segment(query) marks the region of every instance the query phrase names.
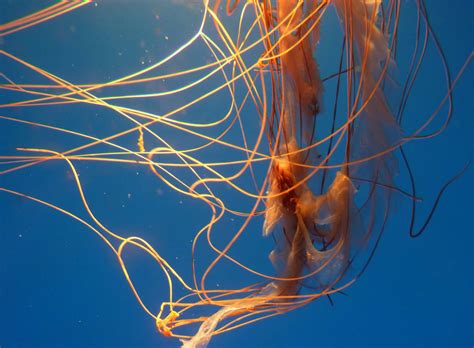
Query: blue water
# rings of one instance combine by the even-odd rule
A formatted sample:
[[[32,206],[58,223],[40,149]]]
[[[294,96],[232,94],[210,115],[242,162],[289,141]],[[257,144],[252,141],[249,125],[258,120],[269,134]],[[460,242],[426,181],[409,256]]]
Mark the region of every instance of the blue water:
[[[322,299],[296,311],[251,325],[214,338],[209,347],[291,347],[418,346],[471,347],[474,343],[474,308],[473,171],[471,167],[444,195],[427,231],[418,239],[410,239],[407,228],[408,211],[400,206],[383,237],[374,259],[362,278],[346,291],[349,296],[334,296],[334,306]],[[158,335],[153,321],[138,305],[112,252],[87,228],[67,217],[39,204],[0,192],[0,347],[177,347],[179,342]],[[155,62],[173,51],[197,30],[201,14],[199,1],[139,1],[98,1],[61,17],[0,39],[0,49],[76,84],[106,81],[131,73]],[[77,166],[86,192],[95,212],[110,229],[124,235],[142,235],[183,273],[189,272],[190,238],[208,219],[208,210],[197,202],[179,195],[159,182],[146,167],[81,162]],[[448,128],[440,137],[410,144],[406,147],[417,181],[417,190],[427,204],[420,205],[419,225],[427,214],[438,189],[473,156],[473,69],[471,65],[454,89],[454,115]],[[434,0],[427,3],[430,21],[444,50],[448,64],[454,78],[472,50],[474,3],[468,0],[446,1]],[[86,217],[68,167],[57,161],[0,177],[0,186],[30,194]],[[126,124],[111,111],[96,107],[71,105],[0,109],[0,115],[39,121],[78,130],[99,137],[121,131]],[[0,155],[18,155],[15,147],[33,147],[63,150],[82,144],[84,140],[0,119]],[[426,118],[444,96],[443,75],[438,61],[429,49],[419,82],[406,116]],[[157,311],[160,303],[166,299],[167,285],[158,268],[146,256],[131,250],[127,256],[133,276],[150,307]],[[45,79],[2,55],[0,59],[0,72],[17,82],[46,83]],[[2,23],[42,8],[36,1],[0,1],[0,19]],[[209,58],[203,46],[198,46],[166,68],[173,72]],[[260,257],[264,261],[273,243],[262,238],[253,245],[241,246],[247,260]],[[122,105],[163,114],[168,106],[155,101],[131,100]],[[211,100],[198,111],[221,110],[220,100]],[[0,91],[0,102],[4,104],[15,98],[14,94]],[[413,24],[413,17],[402,17],[401,33]],[[229,230],[238,226],[227,220],[220,228]],[[227,273],[216,273],[211,281],[229,277]],[[135,135],[122,140],[125,144],[136,142]],[[95,148],[94,152],[111,150],[104,146]],[[261,230],[255,224],[253,234],[260,236]],[[174,139],[184,146],[188,139]],[[116,92],[130,94],[130,88]],[[163,129],[170,138],[175,134]],[[164,83],[155,88],[170,87]],[[178,105],[182,100],[169,100]],[[403,51],[398,53],[403,62]]]

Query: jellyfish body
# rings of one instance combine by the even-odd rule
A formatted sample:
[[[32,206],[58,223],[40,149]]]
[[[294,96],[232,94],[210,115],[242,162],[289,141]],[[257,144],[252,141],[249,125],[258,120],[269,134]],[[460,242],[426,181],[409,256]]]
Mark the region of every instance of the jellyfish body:
[[[378,26],[381,1],[354,0],[333,0],[327,4],[315,2],[279,0],[276,5],[276,26],[278,30],[278,75],[274,87],[281,95],[281,104],[273,106],[281,112],[272,128],[279,130],[271,135],[273,157],[269,174],[263,234],[267,236],[273,234],[277,243],[269,256],[279,277],[260,292],[251,297],[224,307],[204,322],[197,335],[184,346],[203,347],[213,334],[218,322],[235,315],[246,309],[252,311],[282,302],[287,304],[297,300],[302,286],[309,286],[316,297],[333,292],[346,277],[354,257],[370,240],[379,218],[374,210],[382,210],[382,221],[386,220],[390,202],[390,193],[380,188],[380,184],[391,185],[396,163],[391,154],[384,154],[400,137],[399,129],[387,103],[382,87],[391,57],[387,40]],[[310,182],[317,172],[321,171],[329,156],[321,160],[314,145],[315,121],[321,108],[323,89],[314,51],[320,36],[319,20],[324,7],[330,4],[335,7],[349,46],[350,67],[357,71],[353,76],[357,79],[356,94],[350,103],[344,130],[346,134],[346,163],[340,166],[326,192],[315,192]],[[368,196],[362,206],[358,207],[355,201],[357,191],[349,175],[355,172],[371,183]],[[351,167],[349,162],[365,158],[360,165]]]

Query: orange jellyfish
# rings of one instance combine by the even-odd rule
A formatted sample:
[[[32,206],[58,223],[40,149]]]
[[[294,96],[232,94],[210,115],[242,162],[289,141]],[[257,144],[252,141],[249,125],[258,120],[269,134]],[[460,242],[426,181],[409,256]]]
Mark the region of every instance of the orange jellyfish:
[[[111,4],[63,0],[0,25],[0,35],[6,43],[0,53],[5,64],[0,89],[5,92],[0,117],[12,130],[0,159],[0,192],[45,206],[92,232],[106,247],[103,252],[113,256],[134,298],[155,330],[185,347],[206,347],[214,337],[290,312],[347,294],[371,263],[386,229],[405,228],[413,238],[421,235],[429,224],[447,187],[465,172],[451,172],[452,178],[432,189],[434,202],[419,215],[420,198],[406,146],[437,136],[445,130],[452,119],[453,93],[472,59],[472,52],[453,77],[422,0],[409,5],[397,0],[295,0],[203,1],[200,6],[174,1],[171,8],[157,3],[143,22],[168,20],[172,31],[164,24],[153,31],[151,38],[134,41],[121,32],[120,37],[135,43],[140,52],[134,64],[113,76],[79,74],[74,80],[58,73],[59,67],[42,67],[32,59],[18,54],[13,40],[45,25],[61,25],[69,31],[56,36],[82,35],[83,23],[71,20]],[[428,53],[437,65],[438,94],[435,103],[408,115]],[[173,41],[179,16],[188,11],[200,19],[181,29],[190,36]],[[80,46],[68,71],[100,60],[91,60]],[[119,62],[129,48],[120,46],[115,59]],[[136,6],[129,4],[130,21],[134,19]],[[32,138],[18,135],[16,127],[26,134],[32,129]],[[87,119],[78,121],[77,107]],[[396,211],[401,206],[406,208],[402,218]],[[44,169],[48,180],[37,179]],[[316,312],[314,322],[325,321]],[[105,34],[103,43],[114,40]],[[95,32],[99,41],[104,32]],[[29,174],[33,180],[20,179]]]

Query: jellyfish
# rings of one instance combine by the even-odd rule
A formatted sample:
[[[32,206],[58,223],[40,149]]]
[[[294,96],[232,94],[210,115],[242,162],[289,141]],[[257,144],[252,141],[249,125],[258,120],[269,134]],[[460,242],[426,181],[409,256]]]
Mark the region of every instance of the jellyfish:
[[[1,120],[22,127],[31,127],[57,135],[58,146],[41,140],[38,145],[22,145],[22,139],[14,139],[15,148],[1,157],[1,176],[8,178],[59,162],[67,174],[67,187],[77,198],[80,209],[72,210],[28,192],[1,185],[0,192],[35,202],[64,215],[95,234],[114,257],[137,303],[162,336],[179,339],[183,347],[206,347],[215,336],[328,299],[331,303],[361,278],[373,258],[383,235],[397,215],[395,210],[402,200],[412,208],[405,218],[410,236],[417,237],[426,229],[446,188],[465,171],[460,172],[441,186],[420,228],[415,222],[419,201],[409,160],[404,151],[407,144],[442,134],[451,120],[454,88],[470,63],[472,53],[454,79],[428,17],[424,1],[413,1],[413,8],[394,0],[294,0],[202,1],[201,13],[193,34],[157,59],[144,41],[139,43],[144,52],[137,65],[126,73],[101,81],[74,82],[6,50],[0,50],[3,59],[30,77],[31,83],[3,72],[0,88],[11,96],[0,107],[13,115],[0,115]],[[87,178],[87,165],[132,167],[144,181],[161,184],[152,202],[142,197],[132,218],[139,220],[171,203],[161,196],[163,189],[206,207],[198,212],[200,224],[191,233],[179,230],[177,221],[167,230],[187,252],[161,246],[159,231],[146,237],[104,221],[101,201],[90,182],[101,188],[116,179]],[[413,128],[406,127],[406,108],[424,62],[428,41],[434,46],[438,61],[444,72],[437,108]],[[7,38],[89,9],[90,2],[60,2],[2,25],[0,35]],[[95,112],[111,119],[105,132],[84,123],[77,128],[58,119],[23,117],[22,112],[73,108],[78,105],[90,108]],[[151,302],[132,262],[134,253],[146,255],[163,278],[158,299]],[[399,46],[403,44],[400,19],[406,8],[416,13],[416,40],[411,57],[400,57]],[[268,246],[254,263],[248,256],[255,244]],[[167,51],[169,37],[157,30],[160,50]],[[332,52],[324,51],[325,43],[333,41],[340,45]],[[401,175],[408,176],[409,189],[399,187]],[[132,180],[125,171],[122,186],[130,185]],[[400,69],[398,59],[408,61],[408,69]],[[226,279],[214,284],[221,271]],[[65,139],[70,137],[78,141],[71,146]],[[181,212],[180,221],[191,215]],[[331,53],[331,62],[322,62]],[[188,259],[185,268],[179,260]],[[129,191],[128,200],[136,194]]]

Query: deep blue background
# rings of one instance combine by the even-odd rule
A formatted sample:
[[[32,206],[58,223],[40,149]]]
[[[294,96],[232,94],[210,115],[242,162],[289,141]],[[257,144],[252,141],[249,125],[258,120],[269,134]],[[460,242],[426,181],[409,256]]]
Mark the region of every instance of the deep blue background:
[[[406,229],[407,211],[401,208],[384,236],[374,259],[364,277],[348,290],[349,297],[336,296],[334,308],[324,299],[291,313],[254,324],[215,338],[209,347],[264,347],[395,346],[470,346],[474,345],[473,226],[473,170],[469,169],[445,194],[426,234],[412,241]],[[0,197],[0,347],[175,347],[178,342],[162,338],[155,330],[154,323],[138,306],[112,253],[91,233],[81,225],[40,205],[2,193]],[[159,1],[105,1],[90,5],[52,21],[0,39],[0,48],[74,83],[99,82],[133,72],[163,57],[194,32],[200,19],[199,2],[174,5]],[[207,209],[165,188],[144,168],[80,163],[77,168],[84,171],[83,181],[91,201],[102,202],[94,209],[111,229],[126,235],[145,235],[158,250],[170,259],[183,258],[177,267],[184,270],[189,264],[189,240],[199,224],[207,220]],[[431,203],[438,188],[470,159],[473,148],[472,91],[474,70],[470,66],[454,91],[454,118],[447,131],[437,138],[409,145],[407,149],[418,182],[420,195]],[[471,0],[440,1],[427,1],[430,20],[444,49],[450,68],[455,75],[472,49],[474,5]],[[29,193],[85,216],[65,165],[57,162],[0,177],[0,186]],[[2,109],[1,114],[63,125],[99,136],[123,129],[112,112],[77,106],[68,108],[48,107],[24,110]],[[61,149],[77,144],[75,139],[0,120],[1,153],[13,154],[16,146],[32,146]],[[443,96],[443,83],[439,62],[428,55],[409,115],[428,114]],[[156,307],[163,300],[167,289],[159,271],[142,256],[130,253],[135,276],[147,301]],[[16,81],[46,82],[24,68],[1,56],[0,71]],[[2,23],[29,12],[35,8],[29,1],[0,1],[0,17]],[[105,118],[108,129],[87,128],[87,124],[96,125],[97,117]],[[159,113],[162,106],[137,101],[136,108],[149,108]],[[250,248],[248,258],[263,251]],[[403,31],[413,17],[400,22]],[[0,92],[1,103],[11,100]],[[423,217],[427,211],[427,204],[420,210]],[[271,241],[261,242],[271,249]],[[128,213],[120,213],[123,204]]]

